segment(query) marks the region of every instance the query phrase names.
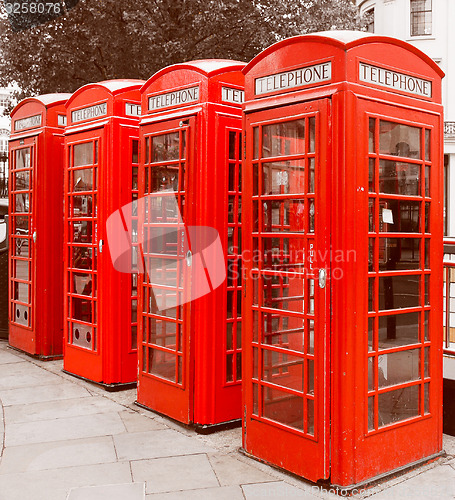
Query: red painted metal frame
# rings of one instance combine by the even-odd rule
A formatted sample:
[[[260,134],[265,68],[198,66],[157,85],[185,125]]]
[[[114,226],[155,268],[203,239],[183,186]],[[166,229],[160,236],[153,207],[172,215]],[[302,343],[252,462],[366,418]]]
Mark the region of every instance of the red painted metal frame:
[[[240,72],[245,63],[223,60],[204,60],[170,66],[153,75],[142,89],[142,117],[140,127],[141,151],[139,193],[140,198],[148,193],[145,175],[150,176],[153,168],[150,146],[154,137],[169,133],[186,133],[187,155],[181,164],[185,163],[185,191],[177,196],[185,195],[185,212],[182,219],[186,226],[208,226],[216,229],[221,237],[225,260],[238,263],[238,248],[228,252],[228,245],[236,246],[238,235],[228,242],[228,228],[233,235],[240,234],[240,225],[238,220],[241,150],[241,102],[231,103],[222,100],[222,87],[228,87],[235,90],[237,99],[243,92],[243,76]],[[231,303],[240,301],[241,287],[238,281],[225,283],[204,296],[183,305],[183,316],[178,321],[182,347],[178,355],[174,345],[167,350],[156,346],[159,340],[152,344],[150,334],[155,335],[156,323],[161,321],[159,312],[138,308],[139,349],[138,403],[188,424],[195,424],[199,429],[241,418],[241,386],[239,377],[241,350],[240,341],[236,342],[234,329],[241,319],[240,310],[229,319],[227,308],[227,295],[231,294]],[[149,97],[177,92],[198,86],[199,98],[191,103],[167,106],[157,110],[148,110]],[[157,359],[147,362],[152,351],[180,359],[181,367],[173,382],[150,372],[160,368]],[[142,274],[139,278],[139,304],[143,304],[144,294],[152,291]],[[150,253],[146,248],[141,248],[146,263]],[[188,283],[181,293],[193,294]],[[230,164],[235,178],[229,183]],[[229,158],[229,140],[231,140],[231,154]],[[234,263],[235,273],[240,269]],[[226,266],[226,261],[218,263]]]
[[[65,336],[64,371],[109,387],[119,387],[123,384],[135,384],[137,373],[137,358],[134,302],[133,275],[114,269],[106,236],[106,221],[111,214],[131,202],[134,197],[133,180],[133,170],[137,162],[137,152],[133,147],[134,141],[138,139],[138,116],[126,111],[127,105],[139,106],[139,90],[144,82],[137,80],[112,80],[86,85],[75,92],[67,104],[68,125],[65,130],[65,252],[64,256]],[[81,113],[74,123],[72,119],[74,111],[91,107],[101,103],[106,103],[105,113],[91,119],[81,119]],[[77,164],[92,169],[92,174],[82,172],[80,167],[73,167],[75,159],[75,146],[80,151],[87,147],[88,161],[76,160]],[[86,257],[72,260],[73,247],[75,252],[82,252]]]
[[[324,328],[327,344],[325,355],[330,356],[323,381],[330,396],[330,409],[323,424],[330,436],[330,445],[325,448],[325,457],[315,466],[313,457],[304,453],[307,438],[303,435],[298,443],[291,432],[269,422],[260,429],[253,415],[252,371],[253,355],[250,332],[254,329],[252,314],[252,280],[247,272],[244,314],[244,401],[245,409],[243,447],[249,453],[314,481],[324,479],[335,485],[346,487],[358,484],[411,463],[436,455],[442,448],[442,263],[442,203],[443,189],[442,166],[442,138],[441,71],[434,62],[416,48],[398,40],[355,32],[328,32],[291,38],[270,47],[253,59],[245,69],[245,129],[247,149],[244,183],[247,187],[251,180],[252,158],[252,124],[264,109],[273,109],[276,117],[287,117],[289,109],[300,108],[302,113],[316,99],[329,98],[331,110],[327,136],[319,138],[328,155],[325,167],[332,187],[323,202],[331,211],[331,224],[324,229],[330,237],[332,263],[327,256],[317,261],[318,267],[332,268],[332,280],[328,282],[330,302],[330,321],[317,309],[315,321],[328,321]],[[368,184],[368,158],[369,116],[425,129],[431,132],[431,173],[430,192],[417,199],[423,213],[425,202],[430,206],[430,232],[416,236],[431,241],[430,266],[423,271],[423,247],[420,256],[418,273],[421,286],[419,294],[420,334],[416,347],[423,351],[429,347],[429,375],[422,359],[420,366],[418,415],[369,432],[368,427]],[[331,61],[331,76],[325,82],[275,91],[259,96],[254,95],[256,79],[321,63]],[[359,61],[433,82],[431,97],[417,97],[409,93],[359,81]],[[249,235],[252,230],[253,210],[251,188],[244,192],[244,229]],[[431,309],[429,334],[423,338],[423,313]],[[424,276],[430,276],[429,292],[431,307],[424,302]],[[429,382],[429,413],[423,403],[424,382]],[[252,237],[245,240],[245,252],[252,251]],[[426,162],[423,158],[420,174],[423,180]],[[316,219],[328,220],[316,210]],[[339,280],[334,276],[335,266]],[[342,257],[337,263],[336,254]],[[395,388],[407,387],[406,383]]]
[[[11,112],[12,126],[9,149],[10,153],[10,198],[9,202],[10,228],[10,247],[9,274],[10,278],[9,337],[10,345],[42,359],[51,359],[63,356],[63,318],[60,313],[63,308],[62,282],[63,278],[61,262],[63,257],[61,243],[63,232],[63,201],[61,196],[63,188],[63,119],[66,115],[64,104],[71,94],[49,94],[23,100]],[[15,183],[16,173],[16,155],[20,155],[19,150],[30,149],[29,187]],[[18,282],[15,278],[22,278],[14,274],[15,262],[21,262],[23,267],[29,265],[28,280]],[[25,299],[15,294],[15,282],[22,293],[27,289],[28,301],[16,307],[16,299]],[[16,217],[24,217],[28,219],[28,230],[24,228],[15,228]],[[28,200],[29,208],[19,208],[15,202],[16,197],[23,200]],[[21,121],[34,116],[35,123]],[[17,321],[17,314],[21,315],[28,314]]]

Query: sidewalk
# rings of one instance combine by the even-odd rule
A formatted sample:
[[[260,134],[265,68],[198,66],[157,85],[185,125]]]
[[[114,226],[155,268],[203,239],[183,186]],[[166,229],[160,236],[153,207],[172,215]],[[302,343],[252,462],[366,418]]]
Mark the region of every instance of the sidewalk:
[[[297,499],[336,498],[333,494],[320,492],[312,485],[248,458],[237,452],[241,442],[241,430],[237,429],[201,436],[151,412],[141,409],[134,405],[136,390],[110,393],[61,372],[62,361],[44,362],[37,361],[8,348],[5,341],[0,341],[0,485],[0,500],[170,500],[177,499],[218,500]],[[361,493],[358,498],[370,497],[374,500],[411,499],[455,499],[455,437],[444,436],[446,457]]]

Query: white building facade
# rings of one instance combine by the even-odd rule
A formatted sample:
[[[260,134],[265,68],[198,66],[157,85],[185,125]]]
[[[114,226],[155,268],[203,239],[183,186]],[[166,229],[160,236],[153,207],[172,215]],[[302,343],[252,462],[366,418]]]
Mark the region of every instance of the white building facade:
[[[455,28],[455,0],[355,0],[361,16],[365,16],[368,21],[368,31],[401,39],[413,45],[428,55],[439,65],[446,75],[443,81],[444,131],[444,179],[445,183],[444,222],[445,243],[455,243]],[[444,378],[455,381],[455,253],[445,253],[444,260],[454,268],[445,268],[445,278],[450,284],[444,283]],[[445,294],[449,288],[449,297]],[[455,252],[454,246],[449,251]]]

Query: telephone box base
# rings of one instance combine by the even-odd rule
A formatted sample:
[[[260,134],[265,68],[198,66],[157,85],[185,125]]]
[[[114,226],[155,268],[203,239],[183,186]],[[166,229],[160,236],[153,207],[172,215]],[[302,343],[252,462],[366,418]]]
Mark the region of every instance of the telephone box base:
[[[121,383],[117,383],[109,384],[101,382],[96,382],[92,380],[82,376],[73,373],[66,370],[62,369],[62,372],[84,381],[89,383],[103,388],[108,392],[118,392],[124,390],[132,389],[137,386],[137,382]]]
[[[15,346],[9,343],[8,344],[8,348],[10,348],[20,353],[25,354],[30,357],[34,359],[37,359],[41,361],[51,361],[63,359],[63,354],[47,355],[34,354],[26,351]]]
[[[391,480],[404,474],[412,470],[427,464],[446,455],[444,451],[439,452],[430,456],[382,474],[361,482],[347,486],[341,486],[328,480],[320,481],[315,483],[303,477],[293,473],[265,460],[259,458],[249,453],[243,447],[239,447],[239,452],[247,457],[263,463],[295,478],[308,484],[312,484],[321,491],[334,493],[342,497],[349,497],[358,493],[360,489],[368,489],[380,483]]]
[[[134,404],[139,407],[155,414],[166,418],[170,420],[187,429],[191,429],[199,434],[206,435],[214,433],[219,431],[224,430],[240,427],[242,422],[241,419],[236,419],[225,422],[214,424],[205,425],[203,424],[186,424],[167,415],[149,407],[135,400]]]

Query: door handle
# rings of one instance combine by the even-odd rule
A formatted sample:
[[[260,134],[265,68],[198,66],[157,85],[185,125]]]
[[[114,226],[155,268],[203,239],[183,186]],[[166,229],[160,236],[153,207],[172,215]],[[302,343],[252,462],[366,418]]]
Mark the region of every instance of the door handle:
[[[102,253],[103,245],[104,243],[102,239],[100,239],[99,242],[99,251],[100,255]]]
[[[35,231],[34,231],[32,236],[34,244],[35,243],[36,243],[37,236],[37,232]]]
[[[186,262],[188,267],[190,267],[192,263],[192,253],[189,249],[188,252],[186,254]]]
[[[319,269],[319,287],[322,289],[324,289],[326,285],[326,271],[324,268],[320,268],[322,269]]]

